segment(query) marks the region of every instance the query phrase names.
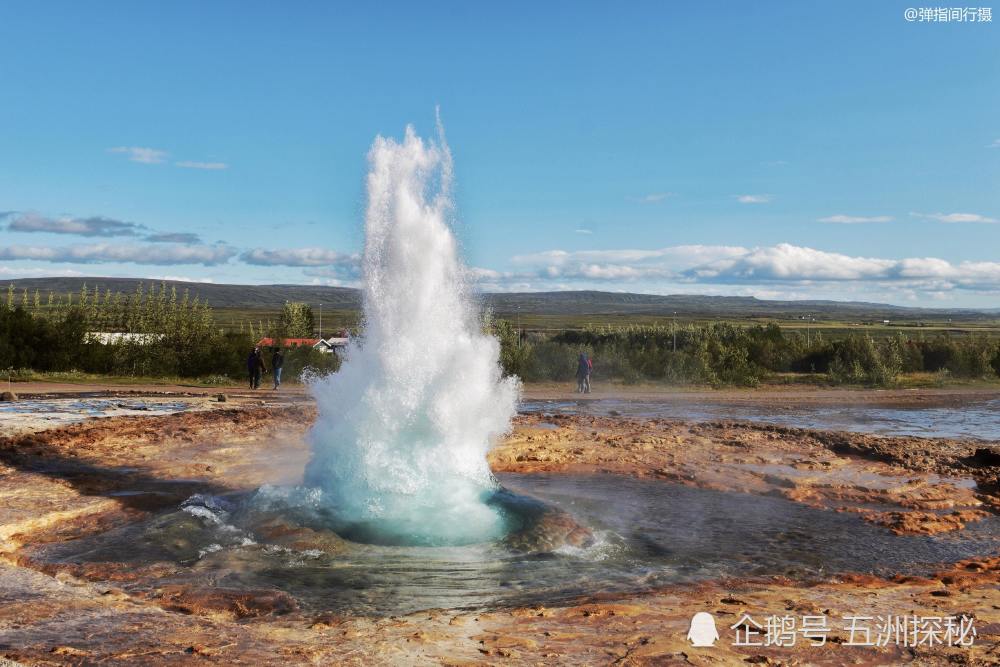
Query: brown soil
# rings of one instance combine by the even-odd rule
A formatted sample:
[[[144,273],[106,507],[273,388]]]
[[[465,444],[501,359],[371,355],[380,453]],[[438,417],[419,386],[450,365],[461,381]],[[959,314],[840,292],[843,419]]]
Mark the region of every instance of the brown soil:
[[[583,400],[614,399],[692,403],[704,401],[760,405],[778,404],[787,405],[874,405],[886,407],[929,406],[961,406],[970,401],[986,400],[1000,397],[1000,386],[963,386],[934,388],[874,390],[870,389],[789,385],[770,385],[754,389],[731,388],[722,389],[674,387],[663,385],[624,385],[595,382],[593,393],[586,395]],[[13,383],[12,389],[22,398],[52,397],[77,395],[210,396],[221,392],[231,396],[266,399],[277,397],[294,400],[307,395],[304,385],[285,383],[278,392],[273,392],[265,382],[264,388],[252,392],[241,384],[234,387],[204,387],[182,384],[139,384],[34,382]],[[533,383],[523,386],[524,400],[577,400],[581,398],[570,383]]]
[[[521,415],[514,433],[491,453],[491,465],[496,472],[539,472],[612,473],[657,478],[704,488],[779,496],[815,507],[859,513],[868,520],[891,527],[897,533],[931,534],[956,530],[999,509],[996,481],[1000,466],[982,464],[976,455],[992,449],[966,441],[829,432],[736,422],[688,423],[666,420],[634,420],[617,417]]]
[[[79,536],[144,517],[193,493],[254,488],[264,482],[295,483],[308,456],[300,438],[315,414],[310,403],[269,407],[240,397],[212,409],[160,417],[115,417],[0,439],[0,655],[29,664],[135,664],[501,664],[999,664],[1000,649],[1000,557],[940,565],[940,572],[929,578],[842,576],[814,585],[779,579],[731,580],[673,587],[619,599],[593,598],[566,605],[478,613],[432,610],[403,617],[374,619],[307,614],[282,591],[165,586],[143,596],[123,593],[123,582],[155,579],[169,564],[136,568],[114,563],[38,564],[27,555],[32,545]],[[725,422],[703,424],[579,416],[520,416],[511,435],[490,455],[494,470],[516,472],[596,472],[639,476],[714,489],[776,495],[815,507],[857,513],[896,532],[928,534],[958,530],[998,509],[996,453],[991,448],[961,441],[879,437]],[[840,618],[852,614],[974,615],[978,636],[972,648],[855,647],[846,645]],[[824,647],[733,647],[729,629],[745,612],[761,622],[768,615],[826,614],[833,629]],[[695,611],[713,612],[724,638],[712,648],[693,648],[685,637]],[[111,495],[129,489],[156,490],[150,494]],[[277,522],[267,529],[279,540],[285,528]]]

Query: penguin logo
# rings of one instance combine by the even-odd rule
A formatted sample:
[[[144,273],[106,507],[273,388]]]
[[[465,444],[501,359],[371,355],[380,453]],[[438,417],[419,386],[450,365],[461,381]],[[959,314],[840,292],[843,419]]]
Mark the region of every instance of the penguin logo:
[[[689,631],[686,638],[696,647],[711,647],[720,638],[716,627],[714,618],[710,613],[704,612],[698,612],[692,617]]]

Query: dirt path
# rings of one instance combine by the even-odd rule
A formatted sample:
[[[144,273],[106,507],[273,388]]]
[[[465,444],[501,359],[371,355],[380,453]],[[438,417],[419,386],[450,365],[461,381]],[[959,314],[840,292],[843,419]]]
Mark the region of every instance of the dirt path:
[[[304,385],[285,384],[276,392],[266,385],[262,389],[251,390],[241,385],[234,387],[206,387],[182,384],[135,384],[101,383],[16,382],[9,385],[11,390],[22,398],[33,398],[106,395],[117,396],[139,395],[146,396],[212,396],[223,393],[229,396],[269,398],[273,396],[302,397],[307,395]],[[8,387],[5,382],[0,389],[6,391]]]
[[[794,385],[776,385],[750,389],[729,388],[723,389],[675,387],[660,385],[627,385],[595,383],[593,392],[586,395],[577,394],[570,383],[531,383],[523,386],[522,400],[549,400],[568,401],[609,399],[639,401],[660,401],[690,403],[708,402],[741,405],[874,405],[888,407],[927,406],[959,406],[970,401],[982,401],[1000,398],[1000,386],[903,389],[830,388]],[[306,386],[298,384],[285,384],[276,392],[267,387],[252,392],[241,385],[233,387],[205,387],[181,384],[137,384],[26,382],[11,384],[12,390],[22,397],[85,395],[150,395],[211,396],[222,393],[235,397],[272,399],[279,396],[291,400],[308,397]]]

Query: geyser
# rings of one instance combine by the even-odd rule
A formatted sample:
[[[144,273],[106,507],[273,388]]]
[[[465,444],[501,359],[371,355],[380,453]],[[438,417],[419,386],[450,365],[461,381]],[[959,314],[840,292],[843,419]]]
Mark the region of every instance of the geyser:
[[[450,229],[452,160],[439,124],[439,141],[424,141],[408,126],[402,143],[378,136],[369,153],[368,196],[363,264],[364,335],[349,344],[341,370],[311,384],[320,415],[309,436],[313,454],[304,481],[317,491],[313,498],[343,536],[361,541],[426,545],[465,544],[495,539],[505,532],[507,520],[496,504],[486,504],[498,487],[485,458],[492,443],[509,428],[520,390],[516,379],[500,376],[498,341],[483,332],[468,290],[467,272],[459,260],[456,240]]]

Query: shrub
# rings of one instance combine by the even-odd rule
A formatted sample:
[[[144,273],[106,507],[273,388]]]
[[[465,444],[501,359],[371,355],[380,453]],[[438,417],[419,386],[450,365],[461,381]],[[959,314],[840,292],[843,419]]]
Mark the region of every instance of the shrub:
[[[835,342],[833,346],[834,353],[829,372],[832,381],[840,383],[866,384],[874,386],[887,386],[895,382],[902,367],[902,359],[897,345],[891,340],[880,345],[869,335],[850,335],[844,339]]]
[[[500,344],[500,364],[505,375],[514,375],[524,378],[529,372],[529,365],[532,353],[531,345],[520,339],[519,333],[509,321],[499,320],[493,324],[493,334],[497,337]]]
[[[755,386],[770,374],[784,372],[825,373],[831,382],[887,386],[893,384],[902,372],[947,370],[950,377],[978,377],[999,373],[1000,353],[996,342],[982,337],[957,339],[941,336],[930,341],[910,339],[903,334],[879,340],[867,335],[851,335],[829,342],[819,332],[807,338],[799,333],[785,333],[775,325],[742,327],[723,322],[702,327],[631,327],[568,331],[538,339],[515,350],[515,337],[499,329],[505,373],[520,367],[523,379],[565,381],[574,378],[577,356],[582,350],[592,354],[595,379],[611,379],[623,381],[662,380],[670,383]]]
[[[523,379],[530,381],[570,381],[575,375],[580,348],[552,341],[545,341],[532,346],[530,359]]]

